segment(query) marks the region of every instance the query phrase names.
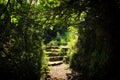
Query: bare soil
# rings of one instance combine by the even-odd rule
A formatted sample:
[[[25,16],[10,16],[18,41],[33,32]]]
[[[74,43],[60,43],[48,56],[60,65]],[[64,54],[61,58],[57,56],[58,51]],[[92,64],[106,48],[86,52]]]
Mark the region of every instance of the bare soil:
[[[67,74],[71,74],[71,70],[67,68],[67,64],[63,63],[63,64],[55,66],[51,66],[50,68],[50,72],[49,73],[50,79],[48,80],[68,80]]]

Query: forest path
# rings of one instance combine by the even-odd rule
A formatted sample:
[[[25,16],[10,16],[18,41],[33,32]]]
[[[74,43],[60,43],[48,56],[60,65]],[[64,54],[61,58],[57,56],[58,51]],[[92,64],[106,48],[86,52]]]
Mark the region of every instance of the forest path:
[[[65,63],[64,63],[63,59],[67,56],[63,55],[59,55],[60,49],[59,51],[60,47],[58,46],[50,46],[49,48],[48,46],[46,52],[47,50],[46,54],[47,52],[49,59],[48,65],[50,69],[50,71],[49,71],[47,80],[70,80],[68,78],[70,77],[67,75],[71,74],[71,70],[69,69],[67,64]],[[62,46],[63,50],[62,52],[65,54],[66,51],[64,51],[68,48],[66,46]]]
[[[68,74],[71,74],[71,70],[67,68],[67,64],[64,63],[59,65],[53,66],[52,67],[51,65],[49,74],[51,78],[50,80],[69,80],[68,77],[69,79]]]

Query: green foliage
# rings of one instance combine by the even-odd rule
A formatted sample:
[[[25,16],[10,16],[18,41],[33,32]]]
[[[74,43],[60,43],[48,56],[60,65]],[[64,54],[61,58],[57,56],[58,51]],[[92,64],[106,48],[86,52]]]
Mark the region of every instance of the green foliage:
[[[115,61],[119,60],[117,56],[118,53],[120,51],[116,50],[118,49],[116,45],[114,45],[115,48],[114,49],[111,49],[113,46],[109,44],[111,44],[110,39],[113,43],[119,43],[118,35],[119,31],[117,29],[119,28],[115,27],[116,22],[118,25],[119,21],[115,19],[113,15],[110,14],[114,14],[118,15],[115,17],[118,19],[117,16],[119,16],[119,11],[118,7],[115,6],[117,5],[116,2],[114,0],[108,1],[99,0],[95,1],[89,0],[80,0],[82,1],[76,0],[77,1],[71,0],[67,0],[60,4],[60,7],[54,8],[54,9],[57,14],[57,10],[58,8],[59,15],[63,17],[60,17],[67,21],[65,21],[68,27],[71,26],[77,27],[79,36],[78,37],[78,41],[76,45],[77,49],[75,48],[72,53],[73,53],[71,61],[71,66],[73,69],[82,73],[83,80],[84,80],[84,78],[88,80],[101,80],[108,76],[109,75],[109,70],[112,72],[114,70],[115,66],[110,68],[107,66],[111,64],[109,62],[113,63],[111,62],[115,60],[110,60],[116,58]],[[117,30],[117,32],[112,32],[112,29]],[[113,36],[114,34],[114,39],[112,38]],[[114,51],[117,53],[116,55],[114,52]],[[113,5],[114,7],[110,6]],[[72,41],[71,44],[73,44]],[[116,72],[118,72],[117,69]],[[117,75],[119,75],[118,73]],[[114,12],[115,10],[115,13]],[[111,16],[113,17],[110,17]],[[113,28],[114,27],[116,28]],[[115,36],[116,35],[118,36]],[[116,62],[115,63],[116,65]],[[118,67],[117,68],[118,70]],[[112,71],[111,69],[112,68]]]
[[[115,26],[119,25],[119,13],[119,1],[117,0],[103,1],[105,0],[98,0],[94,1],[90,0],[0,0],[0,73],[2,73],[1,78],[5,78],[7,80],[38,80],[42,75],[47,67],[47,62],[46,55],[44,49],[44,43],[50,45],[68,45],[69,49],[67,55],[69,59],[70,67],[77,71],[82,73],[82,77],[88,80],[101,80],[108,75],[109,72],[112,72],[115,78],[115,72],[117,76],[119,66],[117,67],[113,66],[118,64],[117,63],[119,50],[118,45],[119,39],[119,29]],[[115,64],[113,64],[111,68],[111,63]],[[85,79],[80,79],[83,80]]]
[[[73,27],[75,26],[71,26],[68,28],[69,32],[68,38],[69,38],[68,44],[68,48],[69,48],[67,52],[67,57],[68,55],[69,60],[68,60],[70,65],[72,65],[72,59],[73,55],[77,52],[76,44],[77,44],[78,37],[77,28]]]
[[[101,1],[97,1],[94,3],[94,2],[90,1],[90,4],[88,6],[90,6],[90,8],[88,10],[85,10],[85,15],[84,14],[83,21],[81,21],[81,23],[78,26],[81,26],[78,28],[78,34],[79,34],[78,41],[76,46],[77,46],[77,51],[76,54],[74,54],[72,55],[73,56],[71,61],[71,68],[72,68],[78,72],[82,73],[82,75],[80,76],[81,78],[80,79],[83,79],[83,80],[86,79],[86,80],[102,80],[106,78],[109,79],[109,77],[108,76],[112,74],[108,72],[113,71],[114,72],[115,65],[111,65],[110,63],[112,63],[112,61],[113,61],[113,64],[114,64],[114,60],[112,60],[113,58],[110,57],[113,57],[113,56],[110,55],[114,55],[114,58],[117,58],[117,60],[115,60],[116,62],[118,59],[117,55],[114,55],[114,52],[111,51],[114,50],[115,52],[119,53],[116,51],[115,50],[117,50],[117,46],[115,45],[114,46],[110,45],[112,41],[112,39],[114,43],[114,40],[116,39],[117,41],[115,41],[119,43],[118,39],[114,37],[115,39],[113,40],[112,36],[113,37],[113,34],[117,32],[114,32],[112,33],[112,31],[109,28],[112,28],[113,29],[114,25],[111,26],[110,24],[112,23],[114,23],[112,18],[110,18],[110,15],[109,12],[113,14],[116,14],[116,13],[114,13],[113,7],[112,9],[109,8],[112,6],[110,4],[108,4],[105,2],[101,0]],[[102,8],[103,11],[99,12],[99,9],[101,9],[101,7],[105,7],[105,9]],[[98,6],[99,2],[103,3],[103,4],[101,4],[101,6]],[[117,80],[120,79],[117,77],[117,78],[115,78],[115,80]],[[83,13],[81,13],[81,18],[83,16]],[[94,6],[95,3],[98,3]],[[115,47],[113,50],[112,47]],[[114,3],[110,3],[114,5]],[[104,11],[106,9],[106,10],[108,10],[108,11]],[[110,80],[114,80],[114,78]],[[117,71],[119,68],[117,68]],[[119,75],[119,73],[116,74]],[[114,7],[115,9],[117,9]],[[73,2],[74,3],[75,1]],[[107,4],[107,7],[106,7]],[[110,12],[113,11],[113,12]]]
[[[0,70],[1,76],[6,80],[28,80],[26,79],[33,80],[38,80],[43,73],[46,67],[47,62],[45,56],[45,54],[42,47],[42,37],[43,29],[41,25],[36,21],[40,18],[36,16],[40,15],[39,14],[35,14],[39,12],[39,10],[32,5],[31,5],[25,1],[23,3],[21,7],[17,2],[13,0],[15,2],[10,2],[7,7],[7,11],[1,13],[2,15],[0,19],[0,27],[1,25],[0,32]],[[11,10],[12,8],[12,12]],[[14,6],[11,6],[12,5]]]

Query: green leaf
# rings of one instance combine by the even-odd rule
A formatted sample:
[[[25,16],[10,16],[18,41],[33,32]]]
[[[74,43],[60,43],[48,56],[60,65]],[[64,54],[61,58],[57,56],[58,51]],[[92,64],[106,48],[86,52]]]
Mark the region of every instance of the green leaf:
[[[1,19],[4,19],[5,18],[5,14],[2,14]]]

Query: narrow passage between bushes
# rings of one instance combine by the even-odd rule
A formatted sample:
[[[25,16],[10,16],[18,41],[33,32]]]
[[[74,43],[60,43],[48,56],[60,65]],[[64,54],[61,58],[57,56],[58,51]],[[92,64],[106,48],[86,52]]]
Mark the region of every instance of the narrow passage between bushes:
[[[48,56],[49,60],[48,65],[50,70],[49,71],[47,75],[47,80],[68,80],[68,74],[71,74],[71,70],[69,69],[67,64],[65,62],[66,55],[65,57],[66,53],[66,50],[69,48],[66,46],[60,46],[62,47],[58,46],[48,46],[46,49],[46,53]],[[60,53],[60,50],[64,51],[62,53],[62,55],[60,55],[59,51]]]
[[[77,72],[69,68],[69,64],[67,64],[67,56],[66,55],[69,48],[67,47],[69,46],[64,46],[66,45],[62,46],[47,46],[46,51],[46,53],[48,56],[49,61],[48,62],[49,69],[47,73],[46,78],[45,80],[74,80],[74,78],[76,79],[79,77],[74,77],[80,74],[77,73]]]

